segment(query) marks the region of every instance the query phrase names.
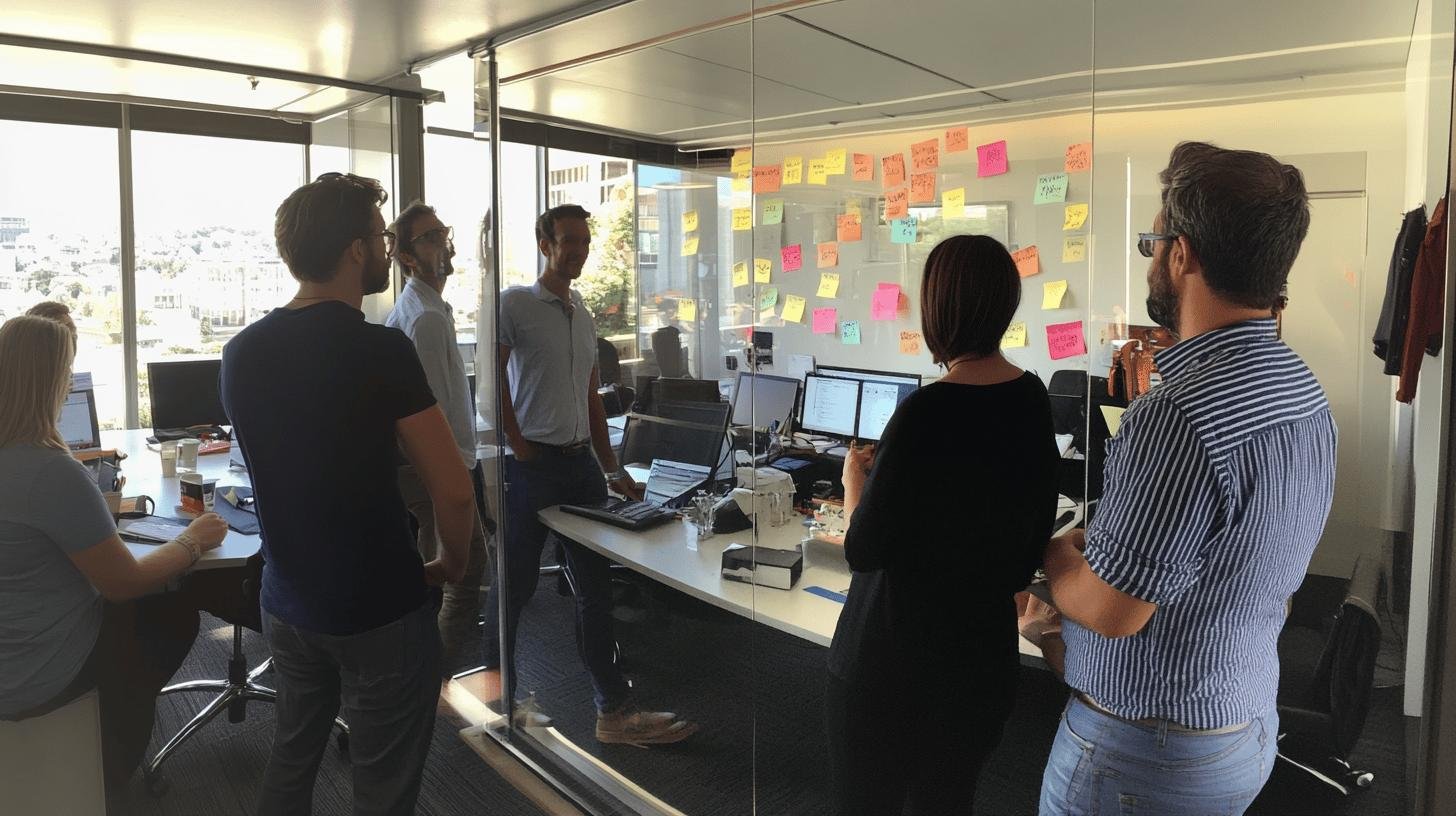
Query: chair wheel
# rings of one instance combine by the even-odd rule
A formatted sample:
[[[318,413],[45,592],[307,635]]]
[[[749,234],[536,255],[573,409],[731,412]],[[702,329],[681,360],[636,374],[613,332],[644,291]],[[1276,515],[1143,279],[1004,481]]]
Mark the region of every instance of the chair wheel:
[[[148,793],[155,798],[159,798],[165,795],[170,790],[170,781],[166,775],[159,771],[155,773],[147,773],[145,776],[145,786]]]
[[[343,731],[336,734],[336,746],[341,755],[347,758],[349,753],[349,735]]]
[[[1352,771],[1346,775],[1346,781],[1352,787],[1362,789],[1368,789],[1373,785],[1374,777],[1373,773],[1361,771]]]

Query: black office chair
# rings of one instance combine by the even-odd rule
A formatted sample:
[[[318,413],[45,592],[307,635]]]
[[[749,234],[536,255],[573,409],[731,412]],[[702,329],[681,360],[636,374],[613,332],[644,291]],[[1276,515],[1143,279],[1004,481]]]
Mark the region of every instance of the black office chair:
[[[635,390],[623,384],[619,354],[614,345],[604,338],[597,338],[597,351],[599,382],[598,392],[608,417],[619,416],[628,412],[636,399]]]
[[[1374,774],[1353,767],[1349,759],[1362,731],[1369,708],[1376,659],[1380,646],[1380,625],[1374,607],[1380,572],[1371,560],[1359,559],[1343,592],[1314,576],[1309,576],[1291,599],[1290,611],[1278,643],[1281,672],[1277,706],[1281,729],[1278,758],[1344,794],[1373,785]]]
[[[651,336],[651,344],[661,377],[674,378],[687,376],[686,351],[681,342],[681,332],[676,327],[668,326],[655,330]]]

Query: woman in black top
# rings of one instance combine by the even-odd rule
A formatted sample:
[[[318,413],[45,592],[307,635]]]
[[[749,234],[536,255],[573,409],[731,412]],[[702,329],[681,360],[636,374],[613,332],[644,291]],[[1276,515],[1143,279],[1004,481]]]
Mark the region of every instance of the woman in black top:
[[[1020,280],[1012,259],[1000,242],[985,236],[954,236],[938,244],[927,259],[921,291],[923,337],[936,362],[948,367],[944,378],[913,393],[895,411],[876,450],[856,446],[846,458],[843,477],[848,527],[844,550],[854,576],[829,654],[828,725],[836,810],[838,814],[970,814],[979,770],[998,741],[1012,704],[1019,660],[1013,595],[1030,581],[1051,533],[1056,508],[1055,469],[1057,460],[1048,395],[1039,378],[1008,363],[998,345],[1020,301]]]

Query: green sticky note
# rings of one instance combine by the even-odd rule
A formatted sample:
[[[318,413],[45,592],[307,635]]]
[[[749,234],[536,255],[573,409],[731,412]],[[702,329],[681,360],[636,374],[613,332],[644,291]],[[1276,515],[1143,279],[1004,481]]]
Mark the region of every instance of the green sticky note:
[[[917,239],[917,221],[913,216],[901,219],[895,219],[891,221],[891,237],[892,243],[907,244],[915,243]]]
[[[759,300],[759,311],[771,309],[778,303],[779,291],[776,286],[766,286],[761,289]]]
[[[857,345],[861,343],[860,326],[859,321],[846,321],[840,324],[840,334],[842,343],[848,345]]]
[[[1068,173],[1060,173],[1038,175],[1033,204],[1037,205],[1050,203],[1065,202],[1068,184]]]
[[[764,201],[761,224],[766,225],[781,224],[783,220],[784,208],[784,201],[781,199],[769,199]]]

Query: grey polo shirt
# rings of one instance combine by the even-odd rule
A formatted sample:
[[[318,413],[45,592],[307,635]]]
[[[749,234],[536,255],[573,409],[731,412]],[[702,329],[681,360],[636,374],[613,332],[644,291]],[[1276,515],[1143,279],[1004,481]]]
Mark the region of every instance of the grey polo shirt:
[[[593,319],[576,290],[569,292],[574,309],[569,317],[562,301],[538,281],[532,285],[511,287],[501,294],[498,332],[499,344],[512,349],[507,370],[513,407],[524,438],[551,445],[565,445],[590,439],[587,392],[596,362],[596,337]]]
[[[476,457],[474,408],[464,364],[459,352],[452,309],[434,288],[410,277],[385,321],[385,325],[402,330],[412,341],[425,373],[428,384],[447,420],[458,448],[468,470],[474,468]]]

